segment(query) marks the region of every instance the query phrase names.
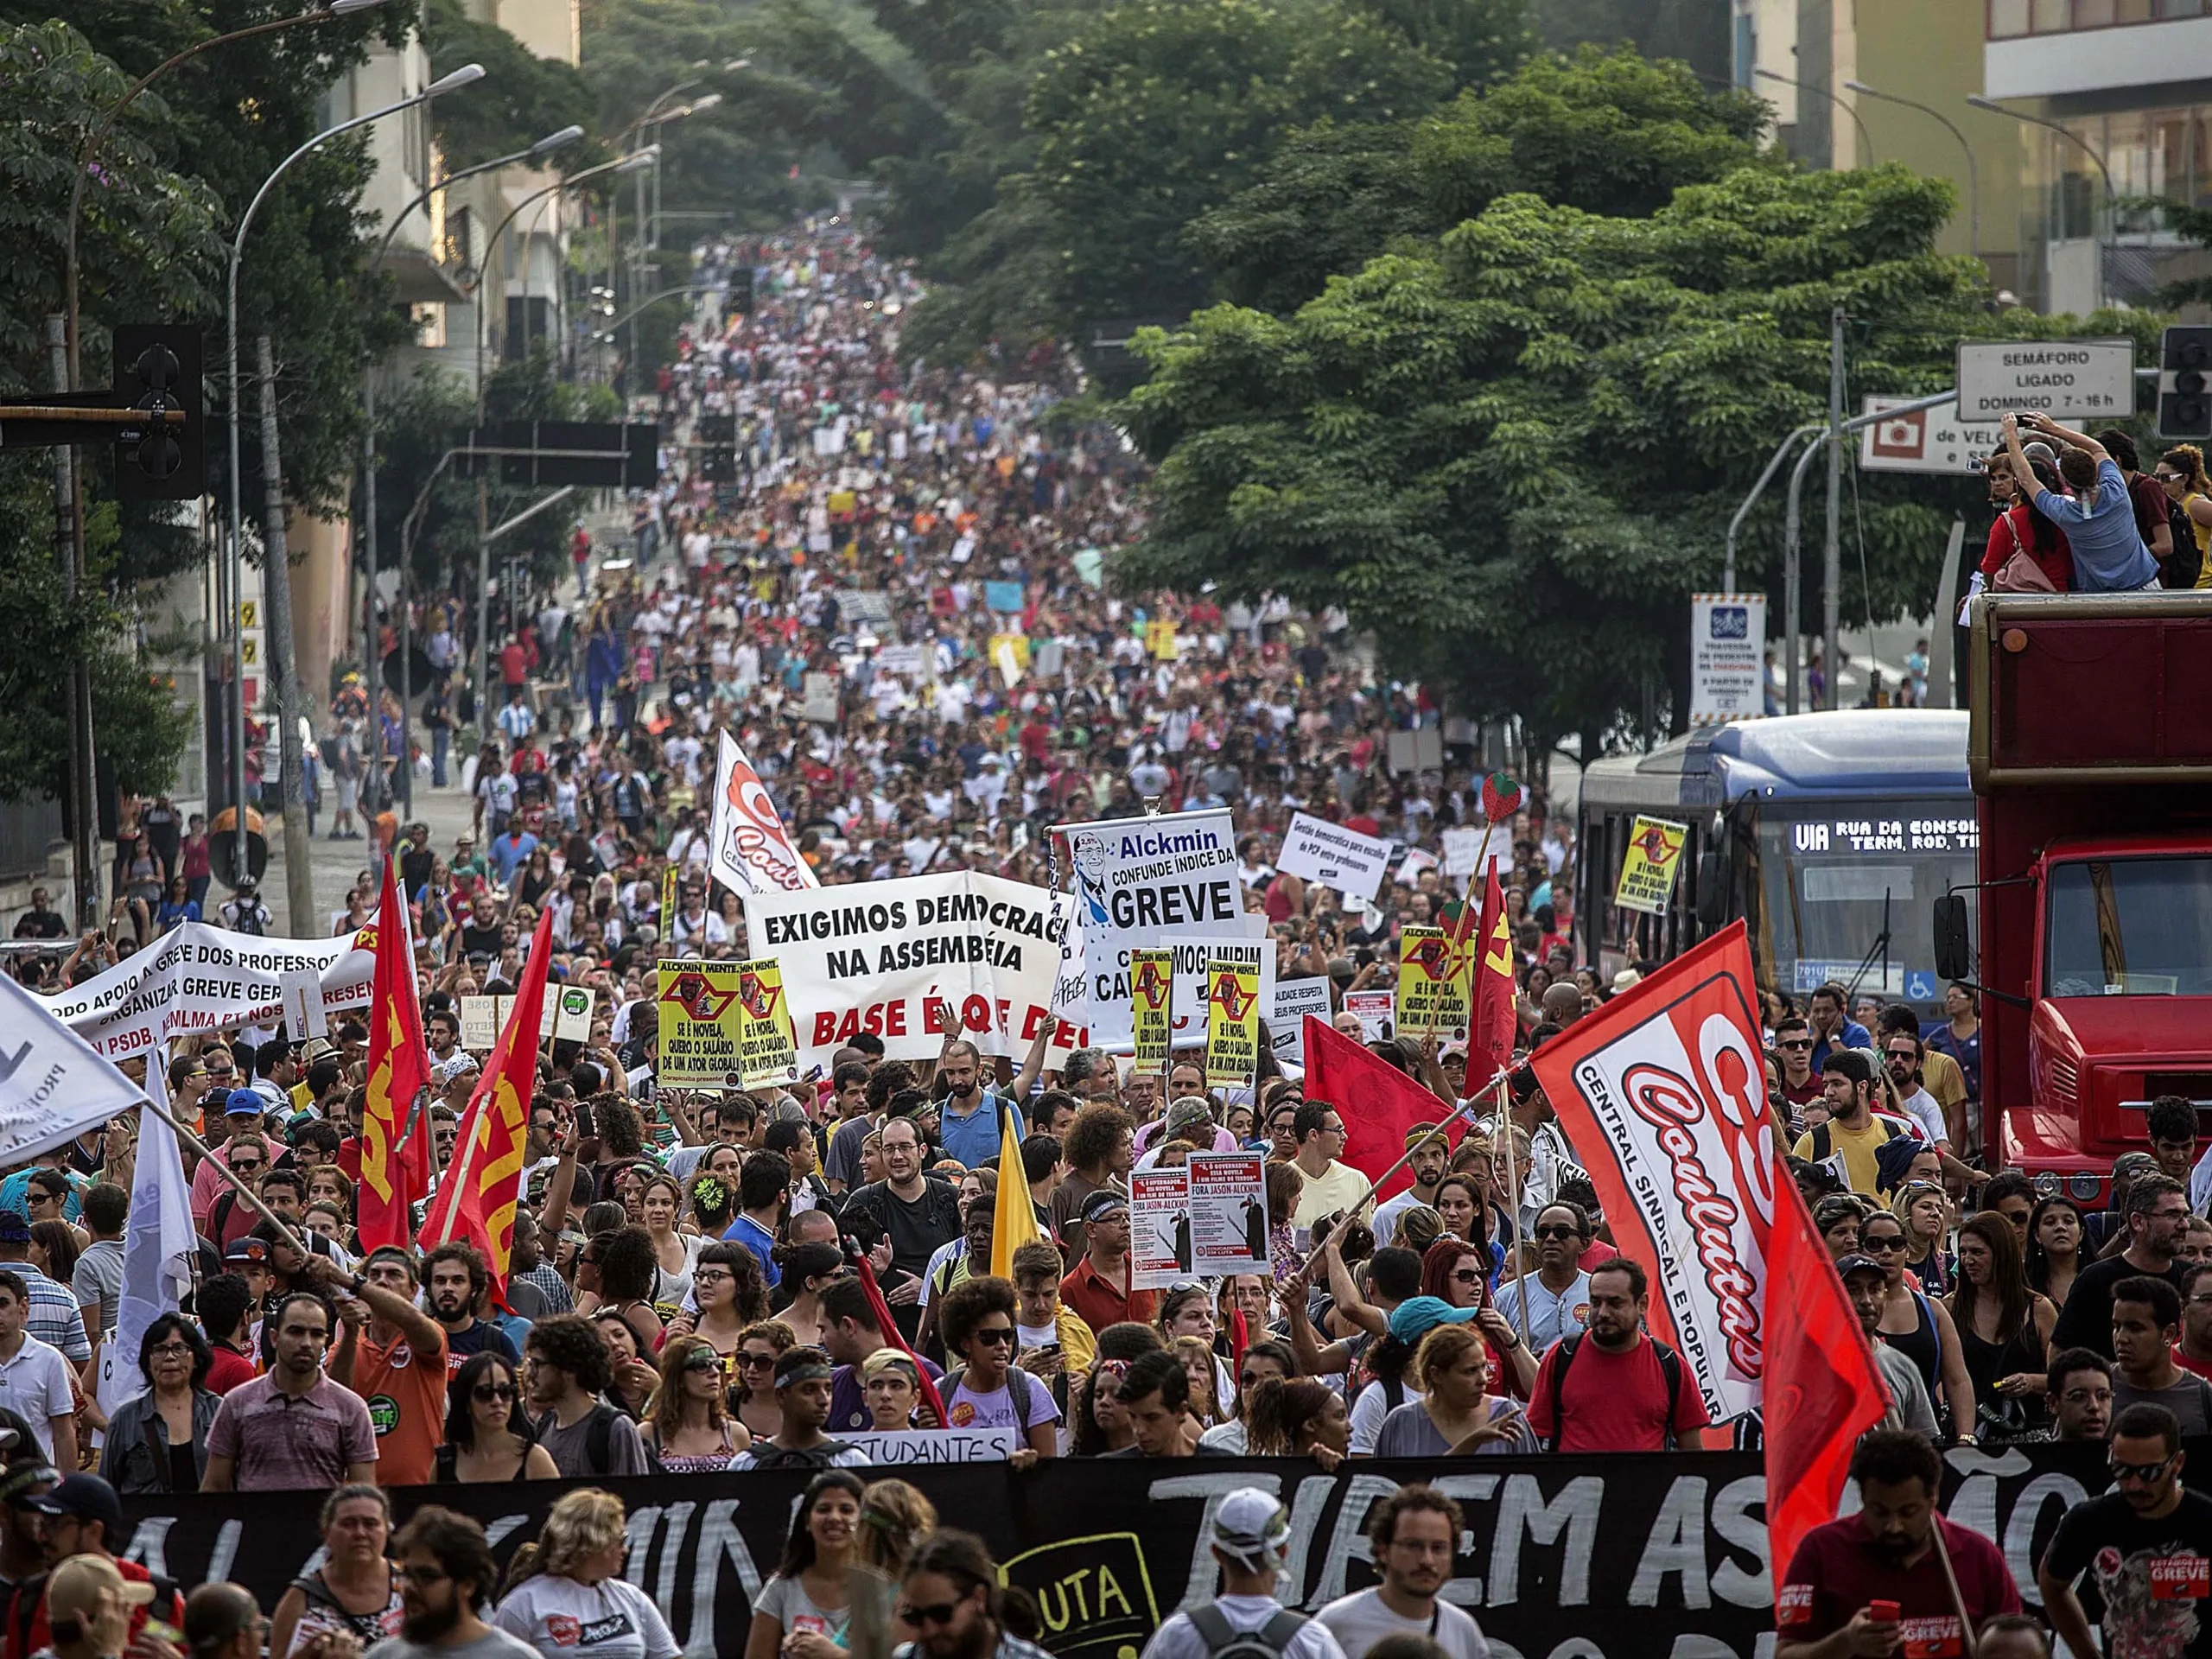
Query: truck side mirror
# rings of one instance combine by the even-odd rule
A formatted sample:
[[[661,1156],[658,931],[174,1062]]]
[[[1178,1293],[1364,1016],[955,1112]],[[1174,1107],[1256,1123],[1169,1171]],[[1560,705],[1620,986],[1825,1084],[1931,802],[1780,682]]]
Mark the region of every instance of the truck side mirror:
[[[1696,916],[1701,930],[1709,931],[1719,927],[1728,919],[1730,906],[1728,861],[1723,850],[1711,849],[1700,854],[1696,868]]]
[[[1933,941],[1937,976],[1945,981],[1967,980],[1972,977],[1970,931],[1967,902],[1962,894],[1949,893],[1933,900]]]

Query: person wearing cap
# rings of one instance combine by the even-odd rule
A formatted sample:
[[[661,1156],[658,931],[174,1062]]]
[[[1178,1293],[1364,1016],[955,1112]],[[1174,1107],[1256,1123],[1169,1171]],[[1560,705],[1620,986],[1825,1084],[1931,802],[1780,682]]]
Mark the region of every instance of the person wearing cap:
[[[1208,1604],[1175,1612],[1154,1632],[1142,1651],[1141,1659],[1205,1659],[1245,1637],[1289,1659],[1344,1659],[1344,1650],[1326,1624],[1288,1610],[1275,1595],[1291,1540],[1289,1516],[1274,1496],[1255,1487],[1239,1487],[1223,1496],[1205,1526],[1205,1541],[1221,1576],[1221,1590]]]
[[[31,1306],[29,1290],[22,1274],[13,1268],[0,1268],[0,1407],[13,1412],[29,1426],[41,1455],[63,1471],[76,1468],[78,1462],[73,1370],[60,1350],[30,1333]]]
[[[1878,1329],[1887,1298],[1888,1279],[1885,1266],[1871,1256],[1852,1252],[1838,1261],[1838,1271],[1889,1390],[1891,1403],[1884,1419],[1884,1426],[1936,1436],[1939,1431],[1929,1395],[1919,1370],[1910,1357],[1880,1338]]]
[[[1419,1482],[1405,1484],[1377,1503],[1368,1518],[1368,1535],[1380,1583],[1330,1602],[1316,1615],[1351,1659],[1363,1659],[1377,1643],[1394,1636],[1426,1637],[1438,1644],[1449,1659],[1490,1659],[1491,1649],[1477,1622],[1460,1607],[1441,1599],[1440,1592],[1452,1579],[1458,1545],[1465,1521],[1459,1503],[1433,1486]]]
[[[7,1659],[28,1659],[54,1643],[48,1622],[56,1611],[51,1591],[62,1567],[73,1560],[105,1561],[130,1587],[127,1594],[132,1606],[127,1636],[137,1638],[152,1613],[174,1626],[182,1620],[182,1603],[176,1586],[149,1573],[140,1563],[118,1559],[115,1553],[129,1535],[118,1494],[106,1480],[92,1473],[71,1473],[44,1494],[25,1499],[24,1507],[39,1517],[40,1535],[48,1576],[42,1586],[33,1580],[18,1586],[6,1615]]]
[[[268,1103],[251,1088],[233,1088],[222,1096],[224,1140],[195,1170],[192,1183],[190,1206],[195,1225],[205,1234],[215,1201],[220,1193],[232,1189],[222,1173],[240,1153],[261,1169],[274,1160],[276,1154],[263,1128]]]
[[[41,1616],[37,1621],[48,1638],[38,1649],[23,1649],[24,1655],[49,1652],[57,1659],[118,1659],[144,1625],[156,1591],[151,1582],[127,1578],[118,1562],[103,1554],[86,1554],[66,1560],[39,1584],[17,1586],[16,1597],[38,1592]],[[10,1620],[12,1652],[16,1625],[11,1605]]]
[[[239,879],[234,896],[218,906],[217,918],[225,929],[253,937],[265,937],[273,923],[273,916],[259,895],[257,879],[249,873]]]
[[[1443,1129],[1433,1121],[1420,1121],[1408,1128],[1405,1138],[1413,1179],[1412,1186],[1378,1206],[1372,1219],[1373,1236],[1379,1245],[1387,1245],[1394,1240],[1399,1219],[1412,1207],[1433,1205],[1439,1185],[1448,1172],[1452,1148]]]
[[[1149,1324],[1158,1316],[1160,1292],[1134,1287],[1130,1244],[1129,1201],[1126,1194],[1109,1187],[1093,1192],[1084,1200],[1078,1215],[1084,1228],[1084,1255],[1060,1283],[1061,1301],[1076,1312],[1094,1332],[1125,1320]]]
[[[781,1425],[773,1439],[758,1438],[730,1460],[728,1470],[735,1473],[762,1468],[805,1470],[866,1466],[870,1459],[865,1452],[824,1433],[831,1408],[833,1370],[829,1354],[818,1348],[799,1344],[779,1356],[773,1370],[774,1388],[781,1413]]]

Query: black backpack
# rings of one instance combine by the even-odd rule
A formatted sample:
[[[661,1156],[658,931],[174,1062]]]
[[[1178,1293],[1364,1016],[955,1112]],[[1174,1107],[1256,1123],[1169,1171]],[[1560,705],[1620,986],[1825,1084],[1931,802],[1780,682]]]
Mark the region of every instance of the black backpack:
[[[830,1440],[817,1446],[808,1448],[786,1448],[768,1441],[756,1441],[752,1448],[753,1467],[757,1470],[792,1469],[825,1470],[833,1466],[833,1459],[852,1449],[849,1443]]]
[[[1309,1622],[1305,1617],[1287,1609],[1280,1610],[1256,1629],[1243,1632],[1232,1626],[1217,1605],[1210,1604],[1187,1611],[1186,1617],[1205,1642],[1209,1659],[1283,1659],[1297,1633]]]
[[[2195,588],[2205,559],[2197,543],[2195,523],[2182,505],[2167,497],[2164,503],[2172,550],[2167,558],[2158,561],[2159,586],[2168,590]]]
[[[1585,1332],[1576,1332],[1561,1338],[1551,1375],[1548,1395],[1554,1432],[1548,1439],[1544,1450],[1556,1452],[1563,1432],[1562,1402],[1565,1376],[1580,1348]],[[1679,1407],[1682,1389],[1682,1369],[1679,1355],[1667,1344],[1648,1334],[1644,1338],[1656,1351],[1668,1388],[1668,1435],[1672,1439],[1672,1423]]]

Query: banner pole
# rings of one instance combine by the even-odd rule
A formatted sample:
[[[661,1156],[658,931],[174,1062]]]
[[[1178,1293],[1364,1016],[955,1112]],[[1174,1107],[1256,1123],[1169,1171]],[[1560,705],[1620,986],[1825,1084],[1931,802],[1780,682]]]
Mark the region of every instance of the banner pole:
[[[1935,1549],[1942,1567],[1950,1598],[1961,1620],[1965,1659],[1976,1659],[1979,1646],[1973,1621],[1967,1611],[1942,1529],[1942,1518],[1940,1514],[1930,1516]]]
[[[1364,1192],[1348,1207],[1348,1213],[1355,1212],[1370,1201],[1382,1185],[1385,1184],[1409,1162],[1416,1147],[1428,1138],[1424,1136],[1422,1141],[1407,1148],[1396,1160],[1371,1182]],[[1502,1069],[1497,1077],[1474,1095],[1455,1106],[1446,1120],[1446,1124],[1454,1117],[1465,1117],[1471,1125],[1476,1121],[1476,1107],[1484,1096],[1501,1088],[1510,1073]],[[1305,1261],[1304,1268],[1310,1269],[1326,1244],[1313,1247]],[[1440,1133],[1444,1125],[1440,1125],[1437,1132]]]
[[[164,1107],[145,1098],[141,1103],[142,1109],[151,1111],[168,1123],[182,1144],[191,1148],[202,1159],[213,1162],[221,1178],[230,1185],[240,1202],[276,1229],[281,1241],[305,1257],[313,1255],[285,1221],[269,1208],[256,1192],[238,1177],[200,1137]]]
[[[1514,1273],[1521,1340],[1526,1344],[1529,1340],[1529,1313],[1525,1288],[1525,1240],[1521,1236],[1519,1215],[1520,1206],[1519,1190],[1516,1179],[1514,1138],[1516,1126],[1508,1109],[1500,1109],[1497,1121],[1505,1146],[1506,1177],[1509,1201],[1512,1205],[1515,1232]],[[1508,1075],[1501,1070],[1500,1077]]]

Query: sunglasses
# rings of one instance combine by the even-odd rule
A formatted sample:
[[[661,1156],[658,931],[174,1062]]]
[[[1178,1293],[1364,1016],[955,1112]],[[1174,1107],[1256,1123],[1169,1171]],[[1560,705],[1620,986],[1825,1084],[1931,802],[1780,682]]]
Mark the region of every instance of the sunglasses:
[[[1802,1050],[1808,1050],[1815,1045],[1810,1039],[1784,1040],[1777,1043],[1777,1048],[1787,1051]]]
[[[956,1601],[923,1606],[900,1605],[894,1610],[896,1616],[900,1621],[918,1627],[924,1624],[950,1624],[961,1604]]]
[[[764,1354],[741,1350],[736,1357],[736,1363],[745,1369],[764,1368],[772,1368],[778,1357],[773,1354]]]
[[[1552,1224],[1537,1226],[1534,1230],[1534,1236],[1540,1240],[1550,1239],[1572,1240],[1580,1237],[1579,1231],[1571,1226]]]
[[[2144,1483],[2152,1483],[2162,1478],[2173,1463],[2171,1456],[2152,1463],[2143,1464],[2125,1462],[2117,1459],[2108,1460],[2107,1468],[2114,1481],[2131,1478]]]
[[[1867,1236],[1862,1234],[1860,1241],[1862,1249],[1885,1253],[1906,1249],[1906,1240],[1901,1236]]]
[[[1015,1333],[1011,1327],[978,1328],[971,1333],[972,1339],[982,1341],[994,1346],[1006,1345],[1010,1347],[1015,1341]]]
[[[262,1160],[234,1160],[227,1166],[232,1173],[241,1174],[251,1173],[261,1170],[264,1166]]]
[[[1473,1285],[1482,1283],[1484,1276],[1479,1270],[1460,1269],[1452,1271],[1450,1276],[1452,1282],[1468,1285]]]
[[[479,1384],[473,1390],[473,1398],[479,1402],[511,1402],[515,1397],[516,1390],[514,1385],[510,1384]]]

